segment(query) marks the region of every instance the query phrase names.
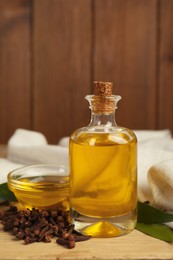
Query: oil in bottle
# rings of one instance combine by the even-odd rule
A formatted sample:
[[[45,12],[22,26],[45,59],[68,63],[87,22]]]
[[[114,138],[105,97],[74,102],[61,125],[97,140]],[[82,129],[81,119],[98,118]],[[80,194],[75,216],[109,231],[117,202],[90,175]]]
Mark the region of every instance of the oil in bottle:
[[[77,229],[82,233],[96,237],[109,237],[118,236],[129,232],[134,229],[137,217],[136,209],[137,203],[137,140],[135,134],[129,129],[117,125],[115,119],[115,111],[117,104],[121,97],[112,95],[112,83],[108,82],[94,82],[95,95],[85,97],[90,102],[91,114],[91,120],[89,125],[74,131],[70,138],[70,209],[71,217]]]

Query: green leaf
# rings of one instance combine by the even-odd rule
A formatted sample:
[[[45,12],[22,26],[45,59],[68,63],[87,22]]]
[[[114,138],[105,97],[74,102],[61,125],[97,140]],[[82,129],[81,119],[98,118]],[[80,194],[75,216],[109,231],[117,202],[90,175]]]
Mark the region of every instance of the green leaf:
[[[0,184],[0,198],[5,200],[6,199],[7,199],[11,201],[17,201],[16,196],[15,198],[14,193],[9,190],[7,183],[2,183],[4,184]]]
[[[138,202],[138,218],[137,222],[139,223],[154,224],[162,224],[168,222],[172,222],[173,220],[173,215],[155,208],[145,203]]]
[[[151,224],[137,223],[136,228],[138,230],[146,234],[158,239],[162,240],[166,242],[173,242],[173,233],[170,228],[162,224]]]

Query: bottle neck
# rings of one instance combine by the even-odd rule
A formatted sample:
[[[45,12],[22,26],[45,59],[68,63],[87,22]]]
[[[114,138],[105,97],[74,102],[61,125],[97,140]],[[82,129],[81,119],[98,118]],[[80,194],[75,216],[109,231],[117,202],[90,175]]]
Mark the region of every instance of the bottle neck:
[[[110,127],[117,126],[115,119],[115,111],[117,107],[117,105],[118,101],[122,98],[119,96],[114,96],[114,95],[103,97],[92,95],[88,95],[85,97],[88,101],[90,106],[89,106],[91,110],[91,120],[89,126],[97,126],[100,130],[102,127]]]
[[[108,127],[117,126],[115,119],[115,111],[111,112],[113,113],[106,114],[102,114],[94,113],[92,110],[91,112],[91,120],[89,126],[101,126]]]

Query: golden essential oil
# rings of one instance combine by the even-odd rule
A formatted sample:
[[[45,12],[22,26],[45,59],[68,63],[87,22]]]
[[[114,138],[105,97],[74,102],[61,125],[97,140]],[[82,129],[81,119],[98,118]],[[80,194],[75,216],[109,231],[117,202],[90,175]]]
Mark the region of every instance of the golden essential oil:
[[[21,178],[19,183],[16,186],[8,184],[10,189],[12,190],[20,203],[26,208],[32,209],[33,207],[38,209],[45,208],[61,208],[65,210],[69,210],[69,185],[67,184],[61,184],[59,178],[60,177],[54,176],[49,175],[47,176],[37,177],[33,177]],[[62,177],[65,179],[66,178],[68,183],[68,177]]]
[[[88,216],[101,217],[113,217],[126,214],[136,207],[136,199],[137,201],[136,192],[136,144],[134,140],[129,142],[127,141],[123,144],[119,144],[113,141],[114,137],[113,134],[82,134],[75,140],[70,140],[70,154],[75,154],[75,158],[72,157],[73,165],[71,165],[71,175],[72,181],[70,197],[71,197],[71,206],[80,213]]]
[[[73,210],[84,216],[93,217],[99,219],[115,219],[116,217],[134,214],[133,220],[130,226],[136,223],[136,217],[135,212],[137,201],[137,193],[136,188],[137,184],[136,171],[136,139],[129,141],[124,138],[124,136],[113,134],[101,133],[83,133],[74,140],[71,138],[70,143],[71,165],[70,164],[71,172],[70,204]],[[120,231],[104,221],[102,221],[92,228],[86,228],[85,233],[92,235],[92,229],[94,229],[94,233],[98,233],[98,236],[114,236],[119,235]],[[104,234],[109,231],[109,235]],[[101,228],[102,232],[97,230]],[[110,229],[112,230],[110,234]]]

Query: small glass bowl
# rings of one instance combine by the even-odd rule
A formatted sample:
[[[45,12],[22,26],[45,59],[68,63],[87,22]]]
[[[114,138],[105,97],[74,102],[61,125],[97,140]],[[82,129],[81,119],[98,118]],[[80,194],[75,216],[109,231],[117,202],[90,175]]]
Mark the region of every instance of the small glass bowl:
[[[26,208],[32,209],[33,208],[41,209],[42,208],[56,208],[58,207],[65,210],[69,210],[69,174],[68,167],[65,165],[63,165],[39,164],[41,165],[35,165],[22,167],[14,170],[9,173],[7,177],[8,179],[8,185],[9,189],[13,192],[19,202]]]

